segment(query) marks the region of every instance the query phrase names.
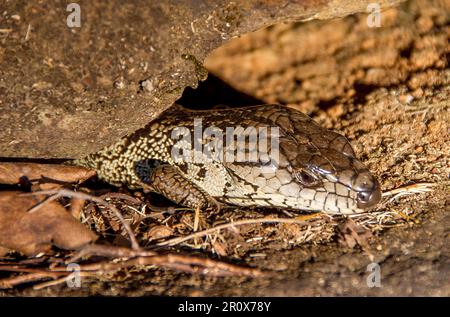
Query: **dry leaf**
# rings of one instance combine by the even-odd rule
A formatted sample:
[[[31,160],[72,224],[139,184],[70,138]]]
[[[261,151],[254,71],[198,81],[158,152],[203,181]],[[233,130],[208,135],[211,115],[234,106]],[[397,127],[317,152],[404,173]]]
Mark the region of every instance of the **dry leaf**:
[[[88,169],[83,167],[54,164],[21,163],[16,163],[4,162],[0,164],[0,184],[11,184],[11,185],[20,183],[23,179],[25,177],[33,183],[37,183],[40,184],[40,188],[44,190],[53,189],[60,186],[64,183],[69,183],[82,182],[96,174],[94,170]]]
[[[73,198],[71,199],[70,208],[70,212],[72,216],[76,219],[80,219],[83,208],[85,206],[86,200],[77,198]]]
[[[31,214],[28,210],[43,200],[43,197],[38,198],[34,196],[23,196],[21,192],[6,191],[0,193],[0,247],[18,251],[27,255],[34,255],[49,250],[52,244],[60,248],[70,250],[77,249],[97,239],[95,234],[79,222],[56,201],[48,202]]]
[[[148,231],[147,235],[149,241],[164,238],[173,235],[173,229],[167,226],[162,225],[158,225],[153,227]]]

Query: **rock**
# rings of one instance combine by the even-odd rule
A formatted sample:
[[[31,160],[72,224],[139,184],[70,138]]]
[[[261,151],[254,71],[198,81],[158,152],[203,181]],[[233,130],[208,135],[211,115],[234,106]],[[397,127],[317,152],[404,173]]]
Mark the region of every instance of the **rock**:
[[[285,21],[302,21],[314,19],[328,19],[365,11],[371,0],[280,1],[261,1],[253,0],[242,3],[234,1],[146,1],[146,5],[139,5],[114,0],[106,2],[80,1],[80,28],[72,16],[76,12],[63,6],[34,1],[17,3],[7,2],[0,5],[3,20],[0,38],[0,150],[3,157],[52,158],[76,158],[95,151],[144,126],[180,97],[185,87],[196,87],[206,74],[202,64],[208,53],[230,39],[266,26]],[[384,0],[379,3],[384,8],[398,3],[402,0]]]

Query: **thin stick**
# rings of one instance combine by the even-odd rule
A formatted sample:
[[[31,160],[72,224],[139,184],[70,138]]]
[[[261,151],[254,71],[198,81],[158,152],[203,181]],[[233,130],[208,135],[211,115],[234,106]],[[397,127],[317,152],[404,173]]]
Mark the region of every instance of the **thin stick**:
[[[51,272],[47,272],[43,271],[43,272],[30,273],[26,274],[3,279],[0,280],[0,288],[11,288],[17,285],[23,284],[24,283],[33,282],[39,280],[50,278],[56,279],[58,277],[62,275],[67,275],[67,273]]]
[[[26,41],[24,42],[28,41],[31,29],[31,24],[28,24],[27,30],[24,41]]]
[[[200,208],[196,208],[195,211],[194,220],[193,231],[196,232],[197,232],[199,228],[200,214]],[[197,248],[198,243],[197,239],[194,239],[194,244]]]
[[[151,266],[175,270],[193,274],[200,274],[208,276],[241,276],[256,277],[265,276],[269,274],[256,268],[249,268],[210,259],[190,256],[186,256],[175,254],[170,254],[156,255],[152,252],[142,251],[140,255],[130,259],[119,260],[119,258],[114,258],[114,262],[110,260],[82,265],[80,265],[80,271],[76,273],[81,277],[92,277],[130,267],[147,267]],[[27,272],[28,274],[2,279],[0,279],[0,288],[10,288],[20,284],[38,281],[44,279],[52,279],[37,285],[33,288],[39,289],[60,284],[64,282],[75,273],[67,271],[67,267],[63,266],[41,269],[31,269],[24,267],[5,265],[7,266],[0,266],[0,271]],[[140,253],[129,248],[127,253],[125,248],[117,248],[117,254],[135,255]],[[98,250],[93,249],[90,251],[100,251],[101,255],[105,255],[101,245]],[[109,247],[108,255],[113,255],[113,251],[114,247]]]
[[[44,199],[28,210],[28,213],[33,213],[40,209],[42,206],[50,202],[54,201],[60,197],[62,197],[61,196],[57,194],[52,194],[54,195],[49,196]],[[24,195],[31,195],[29,194],[21,194]]]
[[[98,274],[90,272],[73,272],[68,275],[57,279],[56,279],[41,283],[33,286],[34,291],[35,290],[39,290],[44,288],[53,286],[65,283],[73,276],[79,275],[77,276],[82,277],[94,277]]]
[[[131,258],[141,256],[147,257],[157,255],[155,252],[141,249],[138,250],[130,249],[126,247],[111,246],[107,245],[94,244],[90,244],[85,246],[77,253],[65,262],[68,263],[72,263],[86,256],[91,256],[91,255],[107,257],[112,258]],[[0,268],[1,271],[1,265]]]
[[[131,228],[128,224],[123,217],[121,213],[114,205],[109,203],[102,199],[88,194],[87,193],[77,192],[65,189],[60,189],[56,190],[52,190],[40,191],[30,193],[22,194],[23,195],[53,195],[48,199],[34,207],[29,212],[34,212],[48,202],[64,196],[67,197],[82,199],[92,201],[102,205],[108,208],[115,213],[116,217],[120,220],[126,231],[130,239],[131,245],[133,250],[139,250],[140,247],[134,234]]]
[[[403,196],[404,195],[419,193],[430,192],[434,190],[431,188],[437,185],[434,183],[416,183],[418,184],[414,184],[405,186],[388,191],[383,192],[382,196],[384,197],[389,196],[396,195],[396,197],[399,195]]]
[[[171,246],[196,238],[205,236],[213,232],[217,231],[231,227],[244,225],[248,224],[267,223],[278,223],[299,224],[304,225],[308,223],[302,220],[281,218],[260,218],[256,219],[246,219],[234,222],[232,222],[221,225],[191,234],[187,236],[174,238],[166,241],[160,242],[154,246]]]
[[[153,256],[140,256],[122,261],[118,262],[102,262],[83,265],[80,265],[80,272],[88,272],[100,274],[130,267],[149,266],[154,266],[162,268],[168,268],[189,273],[200,274],[210,276],[248,276],[255,277],[267,274],[256,268],[248,268],[235,265],[206,258],[179,255],[175,254],[164,254]],[[51,272],[65,272],[69,275],[65,267],[56,267],[51,269]]]
[[[17,272],[23,273],[38,274],[43,274],[59,276],[62,274],[58,272],[50,272],[45,270],[39,269],[29,268],[21,266],[15,265],[1,265],[0,267],[0,271]]]
[[[120,193],[109,192],[105,194],[104,194],[99,197],[100,199],[104,199],[111,198],[116,199],[125,200],[133,204],[141,204],[142,202],[136,198],[126,194]]]

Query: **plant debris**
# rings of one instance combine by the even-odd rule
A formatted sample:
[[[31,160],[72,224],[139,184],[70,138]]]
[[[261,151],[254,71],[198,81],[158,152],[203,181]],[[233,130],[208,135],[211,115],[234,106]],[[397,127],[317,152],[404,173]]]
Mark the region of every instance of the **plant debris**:
[[[30,256],[49,251],[52,245],[62,249],[71,250],[77,249],[97,239],[96,235],[91,231],[76,220],[60,203],[53,201],[45,204],[45,208],[41,208],[38,212],[31,213],[27,211],[37,204],[42,202],[43,198],[27,196],[22,196],[20,192],[12,191],[0,192],[0,246],[6,249],[14,250]]]

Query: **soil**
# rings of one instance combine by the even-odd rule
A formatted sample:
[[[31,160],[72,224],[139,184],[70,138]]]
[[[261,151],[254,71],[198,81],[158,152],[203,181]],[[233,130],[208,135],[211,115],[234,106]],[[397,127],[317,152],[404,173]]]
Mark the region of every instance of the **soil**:
[[[361,14],[335,20],[276,25],[236,39],[214,51],[207,59],[206,66],[212,75],[195,90],[187,89],[180,103],[188,107],[209,108],[217,104],[246,105],[261,103],[280,103],[308,113],[323,126],[340,131],[350,140],[358,155],[379,179],[384,192],[414,184],[432,183],[431,191],[387,196],[372,214],[352,218],[354,222],[372,234],[355,244],[349,243],[343,229],[347,220],[343,218],[319,216],[306,227],[283,224],[248,225],[240,227],[237,233],[230,230],[214,236],[218,244],[205,241],[171,249],[186,254],[196,254],[275,272],[263,278],[217,278],[193,275],[152,268],[125,271],[97,280],[83,280],[81,288],[71,289],[64,284],[39,290],[28,287],[0,292],[0,295],[55,296],[117,295],[126,296],[157,295],[192,296],[320,296],[381,295],[450,296],[450,102],[450,70],[449,66],[450,4],[447,0],[408,1],[399,7],[382,12],[380,28],[367,27],[367,15]],[[278,211],[238,209],[218,215],[202,215],[201,226],[206,228],[220,222],[258,216],[262,213],[281,216]],[[189,233],[194,213],[187,211],[171,216],[170,224],[177,233]],[[371,287],[367,281],[372,272],[367,268],[372,262],[379,265],[381,281],[379,287]],[[92,220],[91,226],[98,229],[99,223]],[[137,197],[143,193],[133,192]]]

